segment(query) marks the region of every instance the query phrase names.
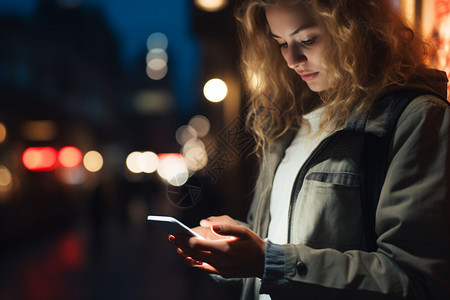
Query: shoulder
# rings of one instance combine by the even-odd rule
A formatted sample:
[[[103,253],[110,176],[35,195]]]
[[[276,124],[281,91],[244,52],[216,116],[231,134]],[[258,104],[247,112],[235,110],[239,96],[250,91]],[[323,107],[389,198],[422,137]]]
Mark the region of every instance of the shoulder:
[[[420,120],[427,120],[433,123],[442,122],[446,119],[448,120],[450,113],[450,104],[445,100],[433,95],[420,95],[413,99],[405,109],[399,118],[399,122],[398,127],[405,123],[409,123],[408,120],[416,122]]]
[[[449,102],[434,95],[429,95],[425,94],[423,95],[417,96],[416,98],[411,101],[411,102],[405,110],[405,112],[410,112],[418,110],[423,111],[432,108],[447,110],[450,108],[450,104]]]
[[[449,136],[450,126],[450,105],[443,100],[437,97],[429,95],[421,95],[412,100],[400,116],[395,130],[394,139],[394,145],[398,146],[409,142],[409,148],[418,148],[430,147],[434,149],[444,150],[449,148],[450,140]]]

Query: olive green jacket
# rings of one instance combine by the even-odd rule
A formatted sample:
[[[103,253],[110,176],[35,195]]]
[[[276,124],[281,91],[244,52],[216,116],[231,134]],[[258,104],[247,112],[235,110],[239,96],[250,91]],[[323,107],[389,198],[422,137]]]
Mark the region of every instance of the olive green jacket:
[[[289,243],[281,246],[267,241],[265,261],[265,271],[261,283],[260,293],[270,294],[273,299],[450,299],[450,108],[441,100],[432,96],[419,96],[410,103],[401,116],[398,123],[389,157],[391,161],[381,193],[376,214],[377,252],[368,252],[366,247],[360,202],[359,161],[364,135],[369,132],[381,136],[385,134],[386,119],[391,101],[386,101],[386,109],[381,113],[351,118],[346,126],[330,134],[313,152],[300,171],[294,185],[293,197],[287,217],[289,221]],[[248,226],[263,238],[267,237],[270,215],[270,187],[277,167],[294,134],[290,133],[271,146],[259,173],[253,202],[248,215]],[[254,278],[244,278],[242,300],[258,299]],[[439,74],[436,80],[427,84],[435,91],[446,94],[446,78]]]

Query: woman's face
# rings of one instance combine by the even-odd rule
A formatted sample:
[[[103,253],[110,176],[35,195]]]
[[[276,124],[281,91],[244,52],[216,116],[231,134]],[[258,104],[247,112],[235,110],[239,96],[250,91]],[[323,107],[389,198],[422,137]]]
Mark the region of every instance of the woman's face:
[[[301,4],[294,7],[280,3],[269,7],[265,9],[267,21],[269,25],[272,36],[278,42],[283,56],[289,68],[295,70],[306,83],[312,91],[319,92],[328,89],[327,73],[323,65],[321,55],[324,45],[323,38],[321,35],[321,31],[311,13]]]

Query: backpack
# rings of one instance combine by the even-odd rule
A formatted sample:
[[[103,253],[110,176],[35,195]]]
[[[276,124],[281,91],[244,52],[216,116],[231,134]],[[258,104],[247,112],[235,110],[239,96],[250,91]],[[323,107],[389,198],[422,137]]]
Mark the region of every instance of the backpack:
[[[369,133],[365,137],[361,155],[360,174],[360,186],[362,214],[362,218],[368,251],[376,251],[378,247],[376,241],[378,237],[375,231],[375,216],[381,191],[387,172],[390,162],[388,158],[390,148],[397,125],[398,120],[405,109],[412,100],[421,95],[432,95],[441,99],[448,104],[447,100],[435,93],[429,91],[412,89],[404,91],[397,92],[383,96],[383,98],[392,97],[394,102],[388,114],[386,134],[382,137]],[[375,104],[383,99],[379,99],[375,103]]]

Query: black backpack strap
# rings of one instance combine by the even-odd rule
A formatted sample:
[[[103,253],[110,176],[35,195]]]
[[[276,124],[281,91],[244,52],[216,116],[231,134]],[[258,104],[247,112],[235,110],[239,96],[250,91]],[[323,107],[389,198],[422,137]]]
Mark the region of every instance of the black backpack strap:
[[[388,158],[391,144],[400,116],[411,101],[420,95],[433,95],[439,97],[447,103],[449,103],[439,95],[428,91],[416,90],[409,90],[387,95],[383,98],[391,97],[393,102],[389,109],[387,120],[386,134],[381,137],[371,133],[367,133],[365,137],[361,155],[360,172],[360,186],[362,214],[362,218],[364,227],[366,242],[369,251],[376,251],[378,247],[376,241],[378,236],[375,231],[375,220],[376,212],[382,188],[390,162]]]

